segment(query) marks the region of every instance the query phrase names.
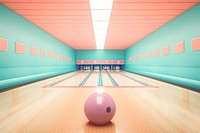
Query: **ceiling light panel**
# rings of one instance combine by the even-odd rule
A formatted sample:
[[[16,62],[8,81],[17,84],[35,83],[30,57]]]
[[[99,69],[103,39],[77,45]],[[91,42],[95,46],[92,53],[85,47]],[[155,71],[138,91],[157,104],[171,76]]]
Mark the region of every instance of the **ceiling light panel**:
[[[90,0],[90,7],[92,18],[93,25],[95,38],[96,44],[97,49],[104,49],[105,42],[108,28],[109,23],[112,9],[113,4],[113,0]]]

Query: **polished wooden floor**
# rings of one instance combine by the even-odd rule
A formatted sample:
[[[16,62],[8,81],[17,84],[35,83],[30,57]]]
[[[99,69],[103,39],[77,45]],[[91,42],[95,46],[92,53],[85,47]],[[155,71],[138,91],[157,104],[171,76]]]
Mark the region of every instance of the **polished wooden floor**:
[[[65,85],[65,83],[78,85],[77,80],[81,80],[84,74],[88,75],[89,71],[77,75],[62,82],[58,83],[57,87],[46,86],[52,83],[63,79],[72,74],[77,73],[75,72],[41,81],[1,93],[0,94],[0,133],[200,133],[200,94],[186,89],[137,75],[122,71],[120,72],[136,79],[147,83],[154,86],[145,86],[138,83],[133,84],[133,81],[129,81],[127,87],[122,83],[126,81],[124,76],[115,72],[110,72],[111,76],[122,86],[113,87],[109,79],[103,71],[102,73],[104,85],[108,87],[92,87],[96,81],[97,72],[89,78],[84,87],[78,87]],[[83,109],[85,101],[89,95],[97,91],[103,91],[109,93],[113,98],[116,104],[117,110],[113,120],[108,124],[104,126],[96,126],[88,122],[87,118],[85,117]]]

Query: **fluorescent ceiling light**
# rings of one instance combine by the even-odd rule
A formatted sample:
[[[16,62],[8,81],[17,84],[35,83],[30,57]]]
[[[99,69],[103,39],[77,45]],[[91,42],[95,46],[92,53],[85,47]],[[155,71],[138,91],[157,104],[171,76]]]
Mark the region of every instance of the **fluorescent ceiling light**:
[[[96,34],[97,35],[102,35],[106,36],[107,30],[105,29],[94,29],[94,31]]]
[[[110,21],[111,11],[112,10],[113,0],[89,0],[90,4],[90,8],[91,12],[93,25],[94,31],[94,33],[96,44],[97,49],[103,49],[104,47],[107,34],[109,22]]]
[[[94,29],[107,29],[109,24],[109,21],[102,22],[96,21],[94,21],[93,24]]]
[[[95,9],[97,10],[92,9],[91,12],[93,22],[94,21],[100,21],[98,20],[105,21],[109,21],[110,20],[111,10],[110,8],[110,10],[106,9],[105,10],[101,9],[102,10]]]
[[[113,1],[114,0],[92,0],[88,1],[90,2],[90,9],[92,10],[95,9],[93,10],[100,9],[106,9],[111,10],[112,9]]]

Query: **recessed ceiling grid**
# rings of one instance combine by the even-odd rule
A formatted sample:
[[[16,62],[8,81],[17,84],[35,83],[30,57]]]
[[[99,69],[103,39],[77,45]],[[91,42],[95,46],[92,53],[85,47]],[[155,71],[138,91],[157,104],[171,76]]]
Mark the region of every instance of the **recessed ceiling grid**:
[[[25,0],[0,0],[0,2],[17,13],[30,21],[68,45],[75,49],[96,49],[95,39],[89,3],[89,0],[33,0],[29,1]],[[154,31],[173,19],[199,2],[200,0],[114,0],[110,21],[105,44],[105,49],[125,49],[143,38]]]
[[[95,45],[94,35],[91,17],[90,9],[88,0],[33,0],[29,1],[25,0],[1,0],[2,3],[9,8],[13,10],[17,13],[30,21],[35,24],[39,27],[57,38],[70,46],[75,49],[96,49],[96,43]]]
[[[112,12],[108,31],[107,36],[105,47],[107,49],[125,49],[143,38],[154,31],[168,22],[185,11],[193,6],[199,2],[199,0],[115,0]]]

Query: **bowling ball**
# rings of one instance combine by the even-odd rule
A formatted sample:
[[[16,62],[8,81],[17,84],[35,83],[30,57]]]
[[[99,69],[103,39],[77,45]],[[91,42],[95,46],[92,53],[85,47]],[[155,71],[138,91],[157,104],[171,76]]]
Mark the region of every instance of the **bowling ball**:
[[[90,122],[96,125],[103,125],[109,123],[110,121],[114,116],[116,111],[116,107],[115,103],[112,98],[111,96],[106,93],[102,92],[97,92],[92,94],[91,94],[86,101],[84,107],[84,112],[86,116]]]

